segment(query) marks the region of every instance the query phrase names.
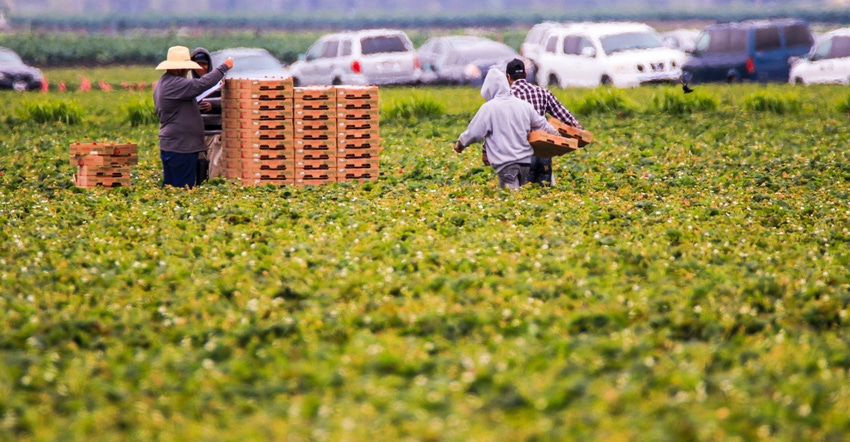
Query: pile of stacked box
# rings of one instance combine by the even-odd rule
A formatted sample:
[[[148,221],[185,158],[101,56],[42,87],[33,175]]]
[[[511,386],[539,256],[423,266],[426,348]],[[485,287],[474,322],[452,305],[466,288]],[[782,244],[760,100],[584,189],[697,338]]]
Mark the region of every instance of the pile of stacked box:
[[[319,184],[343,181],[356,181],[377,180],[379,171],[380,138],[379,133],[378,88],[374,86],[337,86],[293,87],[292,80],[229,79],[225,81],[223,95],[223,123],[222,140],[225,159],[225,176],[247,185],[264,184],[292,185]]]
[[[70,145],[70,164],[79,167],[74,177],[74,183],[80,188],[107,187],[128,187],[131,183],[131,166],[138,164],[137,144],[121,144],[95,143],[75,143]]]

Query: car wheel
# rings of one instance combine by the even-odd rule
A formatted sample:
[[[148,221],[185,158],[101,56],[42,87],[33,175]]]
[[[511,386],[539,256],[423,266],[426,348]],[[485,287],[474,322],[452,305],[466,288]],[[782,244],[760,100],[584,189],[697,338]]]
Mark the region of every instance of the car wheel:
[[[332,80],[332,85],[337,86],[342,85],[342,81],[338,78],[334,78],[333,82]]]
[[[730,74],[727,78],[727,83],[731,84],[740,82],[740,79],[738,75],[733,73],[734,74]]]
[[[299,78],[297,77],[292,77],[293,82],[293,86],[295,87],[299,87],[301,86],[301,82]]]
[[[606,75],[605,75],[601,78],[600,83],[603,86],[609,87],[613,85],[613,83],[610,77]]]
[[[795,79],[794,84],[799,85],[803,85],[805,84],[802,78],[800,77],[795,77]]]
[[[554,74],[549,74],[547,84],[548,87],[554,87],[552,86],[560,87],[560,83],[556,75],[553,73]]]

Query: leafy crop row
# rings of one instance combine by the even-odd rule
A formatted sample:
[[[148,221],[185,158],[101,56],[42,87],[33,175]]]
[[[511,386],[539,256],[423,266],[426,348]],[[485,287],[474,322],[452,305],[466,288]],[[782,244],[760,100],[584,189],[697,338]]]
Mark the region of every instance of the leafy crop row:
[[[36,96],[0,93],[0,285],[0,439],[112,439],[386,440],[841,440],[847,433],[850,307],[850,178],[847,117],[833,102],[846,96],[845,88],[742,85],[701,86],[693,103],[677,100],[680,89],[654,87],[615,92],[637,108],[630,114],[602,108],[583,114],[580,104],[611,93],[605,89],[554,91],[596,136],[593,145],[555,160],[557,185],[503,192],[475,152],[456,155],[450,147],[482,101],[473,88],[381,89],[381,176],[376,182],[305,187],[243,187],[216,179],[190,192],[161,188],[156,125],[129,125],[121,104],[148,99],[149,93],[127,91],[68,93],[86,112],[80,124],[40,123],[6,118]],[[141,148],[131,188],[83,190],[71,186],[67,144],[84,140],[134,141]],[[802,103],[792,116],[747,107],[747,99],[769,90],[795,97]]]

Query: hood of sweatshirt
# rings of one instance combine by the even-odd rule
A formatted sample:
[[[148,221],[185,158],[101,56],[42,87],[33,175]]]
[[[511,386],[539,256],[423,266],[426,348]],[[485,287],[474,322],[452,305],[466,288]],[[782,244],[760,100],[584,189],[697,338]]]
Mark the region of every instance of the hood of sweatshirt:
[[[486,76],[481,89],[481,95],[485,100],[489,101],[497,97],[507,97],[511,96],[510,91],[510,87],[504,72],[495,67],[491,67]]]
[[[190,57],[192,61],[205,61],[209,66],[210,71],[216,67],[212,65],[211,55],[208,50],[202,47],[196,47],[192,52]],[[193,77],[197,78],[198,76],[193,69],[192,74]]]

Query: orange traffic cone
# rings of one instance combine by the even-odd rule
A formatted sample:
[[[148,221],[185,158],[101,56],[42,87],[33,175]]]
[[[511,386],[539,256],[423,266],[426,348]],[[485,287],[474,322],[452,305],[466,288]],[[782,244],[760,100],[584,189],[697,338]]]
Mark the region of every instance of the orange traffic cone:
[[[79,91],[83,92],[87,92],[91,90],[91,84],[90,80],[85,77],[83,77],[79,88]]]

